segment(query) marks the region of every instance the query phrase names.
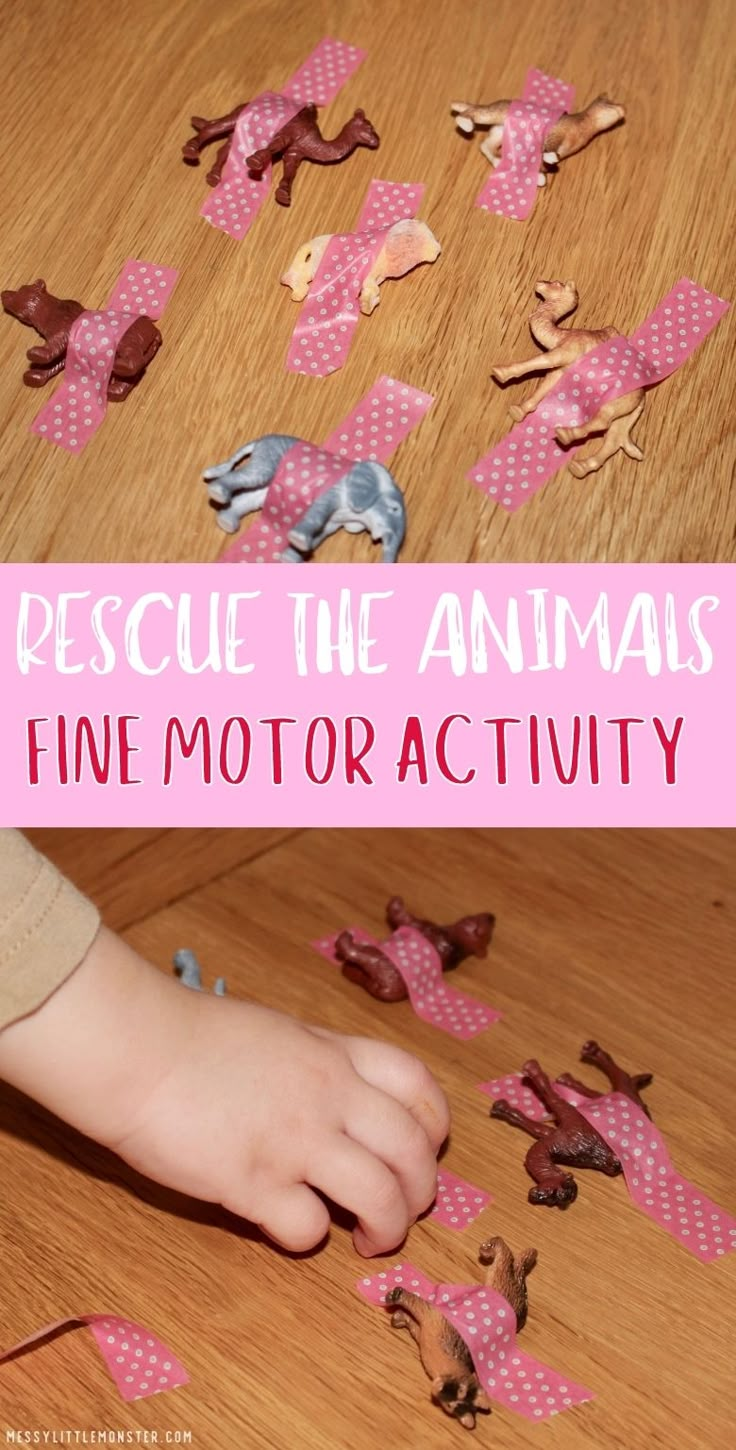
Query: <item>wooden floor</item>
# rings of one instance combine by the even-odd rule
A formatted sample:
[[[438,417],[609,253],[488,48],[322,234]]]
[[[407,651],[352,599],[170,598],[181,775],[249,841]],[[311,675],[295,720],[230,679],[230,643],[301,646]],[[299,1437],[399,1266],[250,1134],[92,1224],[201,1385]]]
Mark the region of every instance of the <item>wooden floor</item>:
[[[623,1183],[581,1173],[579,1201],[565,1215],[527,1205],[522,1138],[488,1119],[488,1104],[474,1086],[536,1054],[550,1070],[574,1069],[581,1041],[593,1033],[631,1068],[656,1074],[647,1098],[678,1166],[720,1204],[734,1212],[733,962],[736,945],[736,832],[88,832],[33,832],[34,838],[99,901],[109,921],[165,971],[174,948],[187,944],[199,953],[209,979],[225,973],[230,990],[342,1030],[382,1036],[424,1057],[450,1094],[454,1123],[445,1165],[491,1191],[496,1202],[461,1236],[425,1222],[415,1227],[403,1252],[435,1279],[474,1280],[478,1244],[492,1232],[539,1249],[525,1348],[595,1390],[597,1399],[538,1428],[500,1408],[476,1431],[476,1444],[560,1450],[704,1450],[730,1443],[733,1421],[732,1353],[736,1256],[702,1267],[632,1206]],[[3,1291],[0,1301],[0,1345],[68,1312],[117,1309],[153,1327],[187,1365],[192,1382],[181,1390],[127,1407],[118,1399],[88,1334],[79,1330],[0,1368],[0,1420],[4,1427],[52,1429],[100,1427],[191,1431],[194,1447],[365,1450],[388,1445],[435,1450],[461,1441],[464,1433],[433,1407],[415,1352],[353,1289],[364,1268],[342,1226],[319,1253],[292,1261],[225,1217],[140,1184],[126,1168],[5,1091],[0,1096],[0,1158]],[[489,958],[460,968],[456,984],[503,1010],[504,1020],[471,1043],[460,1043],[417,1020],[406,1003],[381,1008],[309,949],[308,940],[351,920],[380,933],[384,900],[394,891],[441,918],[484,907],[497,912],[498,927]]]
[[[639,465],[619,455],[594,482],[560,474],[517,514],[508,518],[464,477],[470,465],[508,431],[507,398],[489,378],[490,365],[529,354],[527,319],[538,277],[574,277],[580,289],[580,324],[634,329],[683,273],[726,296],[734,293],[733,195],[736,106],[727,66],[736,11],[732,0],[567,0],[546,7],[509,0],[402,0],[401,5],[358,0],[119,0],[39,0],[5,7],[0,45],[6,141],[0,155],[0,191],[6,202],[0,253],[0,286],[14,286],[42,275],[55,292],[100,306],[130,254],[180,268],[181,278],[162,324],[165,348],[137,393],[110,413],[83,457],[73,458],[27,432],[42,398],[20,384],[29,333],[0,315],[1,560],[212,561],[225,543],[205,500],[200,471],[267,430],[323,440],[381,372],[397,375],[436,394],[436,406],[394,458],[410,511],[404,561],[724,561],[736,559],[733,505],[728,492],[734,454],[735,308],[684,368],[651,394],[638,433],[647,458]],[[361,104],[382,134],[380,153],[361,151],[339,168],[304,167],[290,213],[268,202],[244,244],[232,241],[198,217],[206,179],[179,159],[191,112],[217,115],[266,87],[281,87],[321,36],[331,33],[367,48],[368,58],[323,118],[329,135]],[[422,215],[444,244],[440,261],[386,287],[374,317],[361,320],[347,367],[323,381],[286,373],[283,362],[298,309],[277,279],[299,245],[318,232],[351,229],[372,176],[427,183]],[[535,64],[574,83],[581,104],[605,90],[627,106],[628,123],[568,161],[525,225],[486,216],[472,205],[488,170],[477,146],[456,134],[448,103],[519,95],[527,66]],[[322,561],[375,558],[369,539],[341,533],[319,552]]]

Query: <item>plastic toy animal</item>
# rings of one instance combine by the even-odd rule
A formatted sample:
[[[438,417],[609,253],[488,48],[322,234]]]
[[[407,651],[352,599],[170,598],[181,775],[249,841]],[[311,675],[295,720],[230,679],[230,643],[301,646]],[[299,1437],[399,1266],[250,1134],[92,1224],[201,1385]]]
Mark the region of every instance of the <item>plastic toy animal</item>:
[[[490,1414],[491,1407],[479,1382],[470,1351],[458,1332],[440,1310],[412,1292],[397,1287],[386,1295],[386,1304],[390,1308],[392,1328],[407,1328],[418,1346],[422,1364],[430,1380],[432,1397],[448,1415],[456,1419],[467,1429],[474,1429],[478,1413]],[[480,1262],[489,1266],[485,1282],[506,1298],[516,1313],[517,1331],[521,1330],[526,1322],[528,1306],[526,1279],[537,1262],[537,1249],[528,1249],[516,1257],[503,1238],[495,1237],[482,1244],[479,1250]]]
[[[402,897],[393,897],[386,907],[386,920],[392,930],[405,926],[413,927],[424,935],[439,954],[443,971],[453,970],[469,956],[485,959],[495,924],[495,916],[489,913],[481,913],[465,917],[450,925],[439,925],[429,920],[416,918],[406,907]]]
[[[31,347],[26,354],[32,366],[24,372],[23,381],[27,386],[40,387],[64,370],[71,327],[84,312],[82,304],[72,299],[59,299],[47,291],[45,280],[40,278],[15,290],[3,290],[0,296],[4,310],[21,322],[35,329],[45,340],[44,344]],[[122,401],[140,379],[162,343],[161,334],[151,319],[144,315],[135,317],[131,314],[131,324],[118,342],[107,390],[108,401]]]
[[[282,176],[275,193],[275,201],[284,206],[290,206],[293,181],[302,162],[306,160],[319,163],[330,163],[342,161],[360,145],[374,150],[380,145],[380,138],[363,111],[359,108],[333,139],[322,137],[317,121],[317,106],[310,104],[303,108],[274,135],[266,146],[259,149],[246,158],[248,169],[255,178],[261,176],[271,161],[282,159]],[[230,139],[243,106],[239,106],[226,116],[210,121],[200,117],[192,117],[192,125],[196,133],[183,147],[184,160],[198,164],[200,150],[211,141],[226,136]],[[207,179],[211,185],[218,185],[231,143],[229,139],[220,149]]]
[[[551,1121],[534,1121],[502,1099],[494,1101],[490,1110],[490,1116],[519,1128],[536,1140],[525,1156],[525,1168],[537,1185],[529,1191],[528,1202],[565,1209],[576,1199],[578,1190],[573,1174],[563,1171],[559,1165],[595,1169],[609,1176],[618,1176],[622,1171],[622,1165],[605,1140],[580,1112],[559,1095],[537,1061],[532,1059],[524,1064],[522,1072],[551,1116]]]
[[[597,1042],[590,1040],[583,1045],[580,1055],[581,1062],[595,1066],[608,1077],[612,1091],[621,1093],[628,1097],[651,1119],[651,1112],[640,1095],[640,1090],[650,1085],[653,1080],[653,1074],[649,1073],[630,1075],[615,1062],[611,1055],[599,1046]],[[604,1095],[582,1083],[567,1072],[557,1077],[557,1082],[574,1090],[588,1099],[597,1099]]]
[[[547,394],[554,389],[563,370],[583,356],[621,334],[614,326],[598,330],[563,328],[558,325],[561,319],[577,309],[579,298],[574,282],[539,280],[534,291],[542,302],[530,315],[530,326],[533,337],[546,352],[519,363],[493,367],[490,373],[501,385],[542,370],[548,374],[525,402],[512,406],[509,411],[513,421],[521,421],[538,407]],[[570,472],[579,479],[600,469],[607,460],[620,450],[638,462],[645,456],[630,436],[644,409],[645,391],[640,388],[602,405],[594,417],[576,427],[557,427],[555,436],[563,448],[583,441],[593,434],[605,433],[598,451],[583,460],[575,458],[569,464]]]
[[[365,315],[370,315],[380,303],[380,285],[386,278],[399,278],[422,263],[433,263],[441,253],[441,246],[425,222],[412,218],[407,218],[393,224],[387,231],[380,251],[363,283],[359,299],[360,310]],[[281,278],[282,284],[290,287],[293,301],[302,301],[306,296],[332,235],[326,234],[314,238],[299,249],[290,267]]]
[[[538,181],[539,187],[546,184],[550,168],[555,168],[559,162],[583,149],[593,138],[626,120],[623,106],[602,95],[590,102],[583,111],[576,113],[564,113],[544,138],[542,162],[545,169],[539,173]],[[490,128],[488,137],[481,144],[480,151],[495,169],[501,160],[504,123],[511,102],[505,99],[485,105],[462,102],[451,103],[450,111],[454,115],[457,129],[466,135],[472,135],[476,127]]]
[[[196,956],[191,950],[181,949],[175,952],[173,959],[174,971],[184,986],[194,990],[203,991],[201,968]],[[226,992],[225,978],[217,978],[213,988],[213,994],[217,996],[224,996]]]
[[[369,532],[374,541],[383,541],[383,563],[395,562],[405,534],[406,518],[403,494],[388,470],[380,463],[364,461],[347,465],[345,473],[329,488],[317,497],[288,535],[290,546],[282,556],[286,562],[301,562],[329,536],[342,527],[349,533]],[[236,533],[243,517],[263,506],[270,485],[285,454],[301,440],[288,435],[268,434],[245,445],[223,463],[207,469],[203,474],[211,501],[227,506],[218,513],[218,523],[227,533]],[[244,469],[237,468],[244,459],[249,460]]]

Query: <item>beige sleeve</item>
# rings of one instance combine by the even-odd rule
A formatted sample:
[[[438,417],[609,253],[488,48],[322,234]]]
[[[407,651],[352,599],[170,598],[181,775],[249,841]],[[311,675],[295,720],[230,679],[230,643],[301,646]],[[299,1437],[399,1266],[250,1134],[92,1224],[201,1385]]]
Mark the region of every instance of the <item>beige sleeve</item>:
[[[100,920],[98,910],[70,882],[17,831],[0,828],[0,1029],[37,1008],[65,979],[83,959],[98,931]]]

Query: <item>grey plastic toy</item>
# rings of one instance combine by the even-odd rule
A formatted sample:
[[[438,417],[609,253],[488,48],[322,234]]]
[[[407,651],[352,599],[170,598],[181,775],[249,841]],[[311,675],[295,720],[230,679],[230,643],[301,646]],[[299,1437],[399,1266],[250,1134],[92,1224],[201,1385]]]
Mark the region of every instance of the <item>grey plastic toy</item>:
[[[349,533],[369,532],[374,542],[382,542],[384,563],[395,563],[406,532],[406,514],[403,494],[388,470],[380,463],[364,461],[350,464],[345,473],[312,503],[289,533],[289,546],[282,555],[284,562],[303,562],[328,537],[342,527]],[[218,523],[228,533],[236,532],[243,517],[263,506],[270,485],[285,454],[300,440],[288,435],[268,434],[247,444],[223,463],[207,469],[203,474],[211,500],[228,506],[218,513]],[[244,458],[248,460],[244,469],[237,468]]]
[[[181,949],[175,952],[173,959],[174,970],[183,985],[194,990],[203,991],[201,968],[196,956],[191,950]],[[219,977],[215,982],[213,989],[214,995],[223,996],[227,993],[225,979]]]

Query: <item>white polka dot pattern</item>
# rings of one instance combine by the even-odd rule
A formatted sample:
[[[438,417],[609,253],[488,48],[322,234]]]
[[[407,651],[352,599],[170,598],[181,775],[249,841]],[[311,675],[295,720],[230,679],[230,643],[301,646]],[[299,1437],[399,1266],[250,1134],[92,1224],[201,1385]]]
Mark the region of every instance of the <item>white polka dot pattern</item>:
[[[477,199],[476,205],[487,211],[516,220],[524,220],[532,211],[538,191],[538,176],[542,168],[543,143],[549,131],[563,113],[571,109],[574,101],[574,87],[533,68],[528,71],[521,100],[511,101],[504,125],[501,161],[488,178]]]
[[[261,515],[244,536],[234,541],[219,558],[221,563],[280,562],[288,531],[321,492],[343,474],[350,462],[369,459],[385,462],[419,422],[433,402],[433,396],[383,375],[321,448],[302,441],[286,454],[269,489]]]
[[[395,966],[405,982],[413,1010],[420,1018],[462,1040],[469,1040],[500,1019],[502,1014],[449,986],[442,972],[439,956],[429,942],[414,928],[402,927],[380,943],[359,928],[348,927],[357,942],[379,946]],[[337,934],[313,944],[316,950],[333,962],[338,961],[334,951]]]
[[[144,315],[156,320],[161,316],[178,277],[176,270],[129,258],[121,272],[106,309],[95,312],[84,311],[70,330],[62,384],[33,421],[30,431],[72,453],[81,453],[103,421],[107,410],[107,392],[117,346],[135,318]]]
[[[388,228],[399,220],[415,217],[424,192],[423,184],[403,184],[375,180],[371,182],[355,233],[333,235],[318,267],[294,330],[287,358],[287,369],[317,377],[325,376],[339,369],[345,363],[360,315],[359,296],[363,282],[380,251]]]
[[[247,157],[266,145],[281,128],[309,101],[323,106],[333,99],[364,58],[365,51],[325,37],[286,85],[283,92],[264,92],[247,105],[238,118],[221,180],[201,207],[200,214],[216,227],[238,240],[245,236],[269,193],[272,167],[268,166],[258,179],[250,175],[246,163]]]
[[[334,99],[365,58],[367,52],[357,47],[326,36],[285,86],[285,90],[302,105],[312,102],[320,106],[327,105]]]
[[[54,1331],[83,1324],[89,1327],[118,1390],[124,1400],[129,1401],[145,1398],[188,1383],[190,1378],[183,1366],[166,1346],[144,1326],[112,1314],[91,1314],[69,1317],[44,1326],[33,1334],[0,1355],[0,1362],[22,1349],[31,1347]]]
[[[478,1084],[478,1089],[494,1100],[503,1099],[533,1120],[539,1121],[548,1116],[535,1092],[525,1084],[521,1074],[513,1073],[499,1078]]]
[[[453,1231],[461,1231],[475,1220],[492,1200],[491,1195],[484,1190],[476,1187],[441,1166],[438,1170],[437,1198],[429,1217]]]
[[[521,1351],[518,1346],[514,1310],[505,1298],[495,1290],[479,1285],[434,1284],[410,1264],[400,1264],[390,1269],[362,1279],[357,1283],[358,1290],[371,1304],[384,1305],[389,1290],[401,1287],[435,1305],[453,1325],[469,1349],[479,1379],[489,1399],[528,1419],[542,1421],[594,1398],[592,1392]]]
[[[648,319],[628,338],[616,337],[586,355],[563,371],[556,387],[527,419],[515,425],[505,438],[478,461],[466,476],[509,512],[514,512],[534,495],[579,450],[575,446],[564,450],[554,438],[557,427],[575,427],[595,416],[603,404],[637,388],[654,386],[675,371],[696,349],[728,309],[729,303],[707,292],[687,278],[682,278]]]
[[[677,1172],[672,1163],[660,1131],[625,1094],[612,1093],[581,1104],[580,1111],[612,1147],[622,1164],[627,1187],[635,1204],[701,1262],[709,1262],[736,1248],[736,1219],[717,1206],[694,1185]]]

